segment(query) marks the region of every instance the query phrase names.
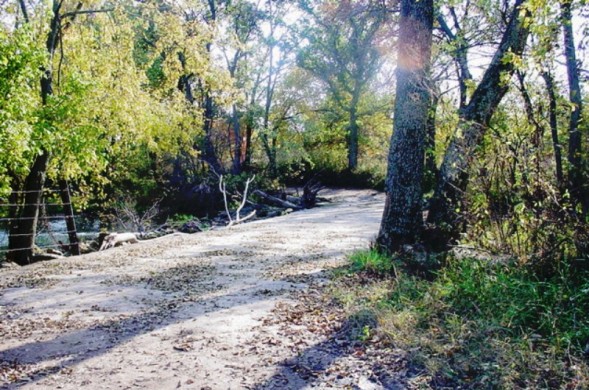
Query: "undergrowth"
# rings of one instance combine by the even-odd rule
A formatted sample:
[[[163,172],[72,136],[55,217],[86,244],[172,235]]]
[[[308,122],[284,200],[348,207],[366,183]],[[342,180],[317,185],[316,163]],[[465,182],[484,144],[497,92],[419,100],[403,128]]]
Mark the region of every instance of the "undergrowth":
[[[541,279],[525,268],[470,259],[453,259],[430,281],[405,273],[401,264],[372,251],[353,253],[348,275],[338,279],[334,292],[349,310],[372,310],[376,315],[378,326],[372,332],[395,347],[405,349],[413,366],[426,371],[431,387],[494,388],[589,388],[589,361],[585,351],[589,338],[589,272],[575,273],[563,266],[555,277]]]

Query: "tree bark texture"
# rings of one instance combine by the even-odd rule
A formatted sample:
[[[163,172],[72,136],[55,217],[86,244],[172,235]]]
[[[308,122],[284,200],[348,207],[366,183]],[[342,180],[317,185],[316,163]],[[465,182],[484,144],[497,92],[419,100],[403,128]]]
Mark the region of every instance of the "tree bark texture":
[[[253,125],[251,120],[248,116],[245,126],[245,142],[244,149],[245,147],[244,156],[244,161],[242,165],[243,169],[247,171],[251,170],[252,147],[251,145],[253,133]]]
[[[394,253],[406,244],[412,244],[419,241],[423,225],[422,208],[422,185],[425,151],[426,130],[430,111],[431,99],[428,77],[431,54],[433,19],[433,0],[402,0],[398,56],[396,97],[394,111],[394,128],[388,158],[388,169],[386,181],[386,201],[380,228],[376,243],[379,249],[386,253]]]
[[[569,88],[569,99],[573,108],[569,120],[569,140],[568,161],[570,165],[568,176],[568,188],[574,203],[581,204],[585,215],[589,212],[589,204],[588,193],[583,176],[583,157],[582,134],[579,126],[582,116],[583,105],[579,77],[579,71],[577,61],[572,22],[571,7],[572,0],[565,0],[561,5],[565,55]]]
[[[357,168],[359,151],[359,135],[358,112],[358,107],[362,91],[365,83],[359,77],[355,82],[349,109],[349,123],[347,137],[348,159],[348,170],[351,172]]]
[[[477,147],[480,145],[492,116],[508,89],[507,79],[513,74],[515,65],[508,57],[514,55],[519,56],[523,53],[529,32],[525,19],[529,16],[529,12],[522,5],[527,0],[517,0],[508,25],[492,61],[472,96],[471,100],[459,113],[459,124],[446,150],[428,217],[428,223],[433,224],[432,237],[428,237],[428,242],[434,250],[442,250],[459,237],[461,230],[461,209],[469,178],[469,168]]]

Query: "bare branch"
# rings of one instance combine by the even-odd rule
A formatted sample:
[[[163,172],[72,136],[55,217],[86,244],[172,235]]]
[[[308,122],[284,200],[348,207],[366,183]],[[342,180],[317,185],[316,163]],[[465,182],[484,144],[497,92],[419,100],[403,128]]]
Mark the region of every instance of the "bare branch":
[[[223,195],[224,204],[226,213],[230,221],[229,226],[233,223],[230,212],[229,212],[227,199],[226,184],[224,181],[223,175],[219,175],[219,189],[220,191]]]
[[[27,8],[24,0],[19,0],[19,4],[24,18],[27,24],[28,22],[29,24],[30,20],[28,14]]]
[[[227,227],[230,227],[236,224],[241,223],[251,218],[256,214],[256,210],[254,210],[249,214],[243,218],[240,217],[240,213],[247,201],[247,197],[250,184],[255,180],[255,175],[247,179],[242,197],[242,200],[236,212],[235,221],[231,216],[229,211],[227,197],[226,184],[222,175],[221,174],[219,184],[219,189],[223,195],[224,204],[226,213],[229,220]]]
[[[85,14],[106,13],[114,11],[114,8],[107,8],[105,9],[87,10],[83,10],[68,12],[61,15],[61,18],[70,18],[74,17],[78,15]]]

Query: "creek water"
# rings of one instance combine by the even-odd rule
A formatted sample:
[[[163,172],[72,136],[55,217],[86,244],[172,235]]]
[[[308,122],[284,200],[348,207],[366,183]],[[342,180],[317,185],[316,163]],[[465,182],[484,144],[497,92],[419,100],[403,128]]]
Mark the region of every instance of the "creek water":
[[[55,216],[46,222],[40,223],[37,229],[37,235],[35,241],[36,245],[42,248],[58,245],[60,241],[67,244],[69,242],[67,228],[65,219]],[[99,220],[92,221],[85,218],[76,217],[76,222],[78,237],[80,241],[86,241],[91,240],[97,237],[99,232]],[[8,231],[6,226],[0,226],[0,255],[2,250],[7,248],[8,244]]]

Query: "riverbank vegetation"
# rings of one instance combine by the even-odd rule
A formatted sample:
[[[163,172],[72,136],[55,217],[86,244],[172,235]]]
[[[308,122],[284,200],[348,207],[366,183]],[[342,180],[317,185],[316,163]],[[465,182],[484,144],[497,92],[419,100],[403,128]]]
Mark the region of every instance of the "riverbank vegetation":
[[[384,348],[399,348],[407,352],[407,359],[413,364],[410,375],[436,388],[586,388],[589,384],[589,348],[589,322],[584,314],[589,310],[589,275],[586,271],[579,273],[565,263],[552,275],[542,277],[532,270],[510,261],[493,261],[465,257],[448,259],[446,267],[426,279],[407,271],[401,258],[391,263],[390,258],[372,250],[351,254],[349,268],[339,272],[332,287],[331,293],[350,315],[361,313],[376,317],[374,323],[363,330],[364,343],[375,343]]]

